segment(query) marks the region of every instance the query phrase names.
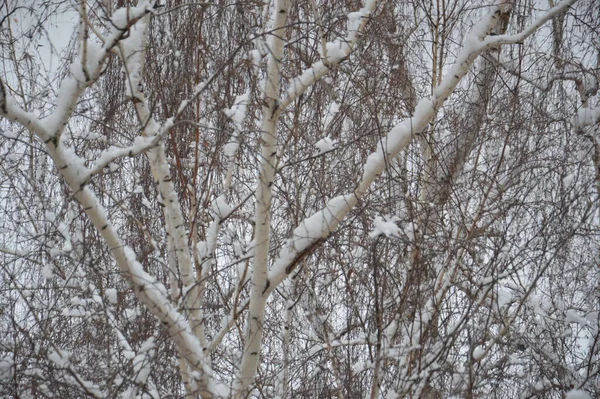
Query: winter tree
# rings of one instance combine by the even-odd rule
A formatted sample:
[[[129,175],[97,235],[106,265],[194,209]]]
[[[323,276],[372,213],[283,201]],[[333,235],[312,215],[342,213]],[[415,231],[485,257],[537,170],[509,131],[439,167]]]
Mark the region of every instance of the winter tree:
[[[600,6],[595,0],[506,1],[436,0],[254,1],[4,0],[0,5],[0,327],[0,393],[3,397],[116,398],[590,398],[600,396],[600,95]]]

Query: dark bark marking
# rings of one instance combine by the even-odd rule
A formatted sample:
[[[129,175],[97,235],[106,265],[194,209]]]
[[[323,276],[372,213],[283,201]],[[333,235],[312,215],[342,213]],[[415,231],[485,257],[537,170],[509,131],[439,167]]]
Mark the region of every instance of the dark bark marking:
[[[266,293],[270,286],[270,280],[267,279],[265,287],[262,293],[263,296]]]

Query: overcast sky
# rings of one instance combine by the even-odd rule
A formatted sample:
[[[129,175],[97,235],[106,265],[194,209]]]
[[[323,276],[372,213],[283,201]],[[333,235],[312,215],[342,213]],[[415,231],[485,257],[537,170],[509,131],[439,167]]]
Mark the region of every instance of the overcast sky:
[[[46,69],[50,71],[56,70],[62,63],[58,57],[67,46],[76,26],[78,15],[70,2],[51,2],[39,0],[17,1],[12,0],[13,5],[18,4],[19,9],[11,15],[10,24],[14,37],[20,39],[16,51],[19,60],[25,51],[36,60],[34,62],[43,63]],[[34,36],[34,41],[28,38],[28,34],[37,26],[40,20],[43,21],[41,31],[47,33]]]

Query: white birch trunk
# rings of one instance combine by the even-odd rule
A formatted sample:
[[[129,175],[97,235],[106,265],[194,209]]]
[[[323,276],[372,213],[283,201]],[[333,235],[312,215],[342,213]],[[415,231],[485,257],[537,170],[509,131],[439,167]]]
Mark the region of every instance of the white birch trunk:
[[[246,325],[246,340],[239,373],[239,379],[236,383],[236,396],[244,397],[255,376],[258,367],[263,331],[265,309],[267,297],[266,292],[269,287],[267,275],[269,259],[269,251],[271,220],[272,187],[276,165],[277,145],[277,122],[279,118],[279,98],[281,74],[281,67],[284,47],[285,25],[287,20],[289,5],[288,0],[276,0],[273,10],[274,14],[274,26],[268,44],[269,52],[267,66],[267,73],[261,129],[262,150],[256,194],[257,200],[255,214],[255,244],[249,309]]]

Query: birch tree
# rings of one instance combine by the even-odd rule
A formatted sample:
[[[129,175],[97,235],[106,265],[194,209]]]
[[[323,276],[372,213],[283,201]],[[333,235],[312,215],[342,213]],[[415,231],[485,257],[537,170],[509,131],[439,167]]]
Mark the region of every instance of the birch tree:
[[[275,0],[269,2],[101,1],[5,3],[1,5],[2,72],[0,76],[0,222],[1,290],[0,393],[33,397],[340,398],[544,397],[590,398],[600,395],[599,271],[600,113],[597,102],[600,76],[600,9],[594,1],[564,0],[558,2],[384,1],[375,0],[331,2]],[[51,24],[71,15],[74,29],[70,44],[60,51],[50,46],[58,34]]]

